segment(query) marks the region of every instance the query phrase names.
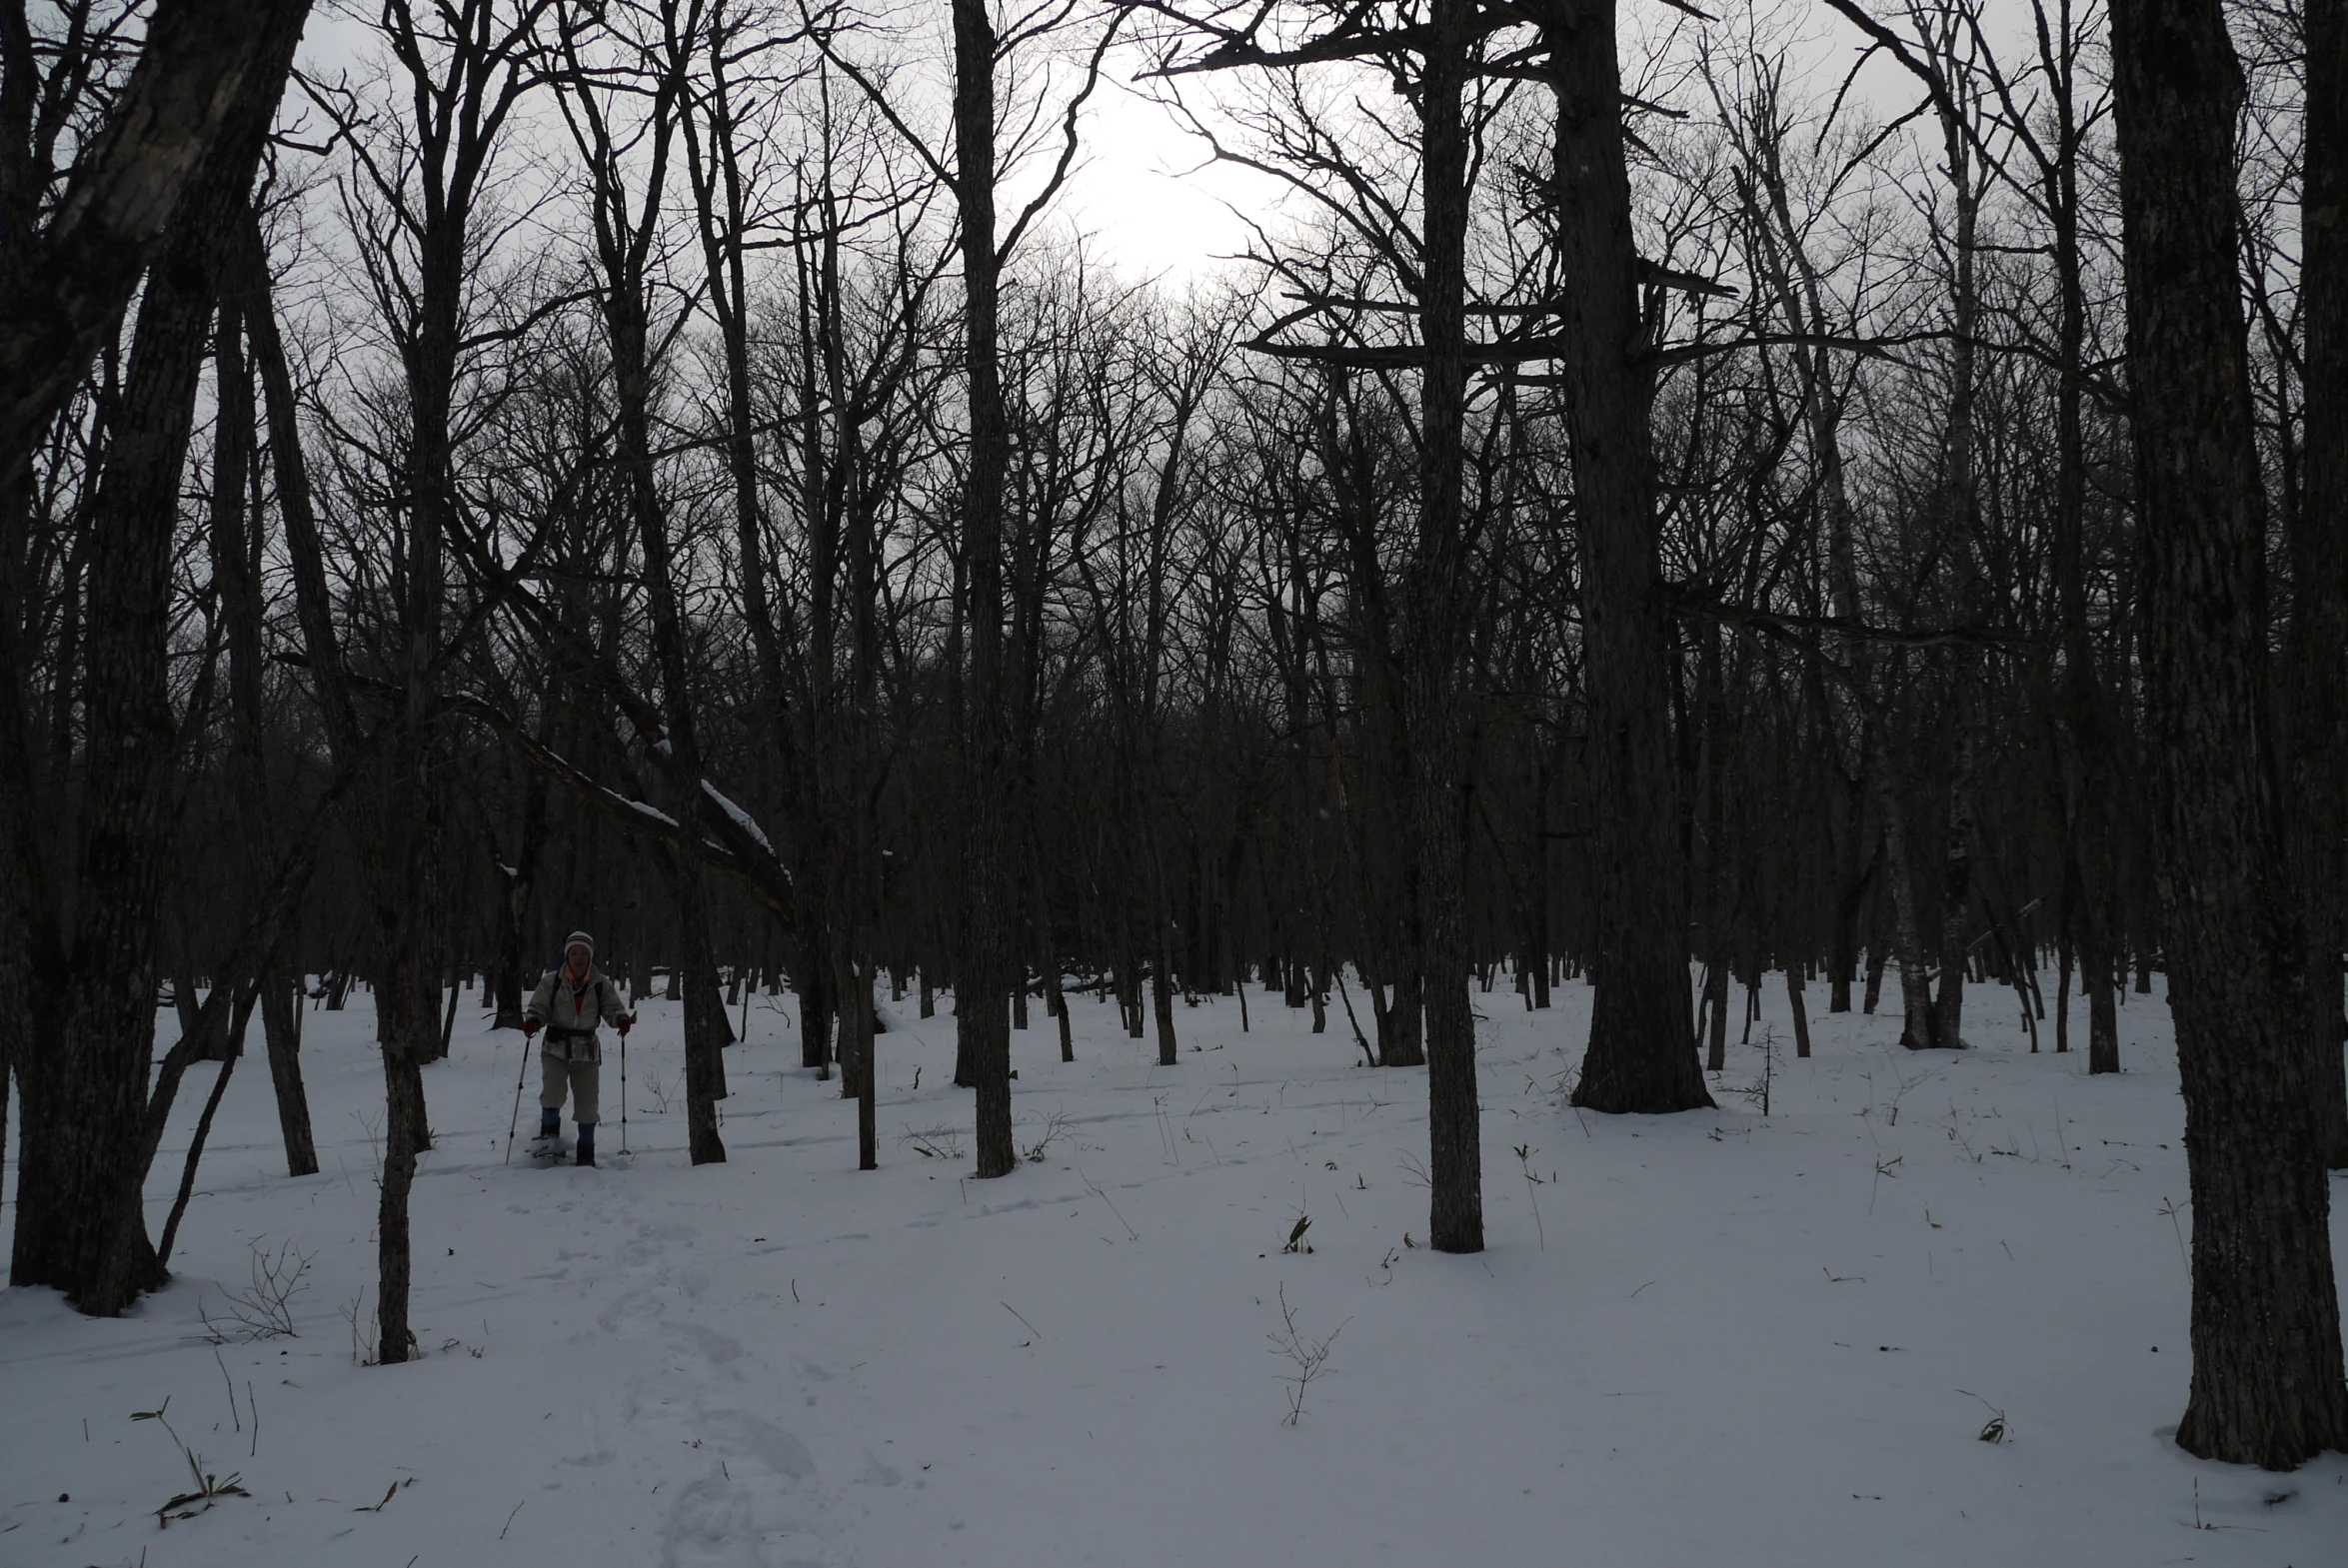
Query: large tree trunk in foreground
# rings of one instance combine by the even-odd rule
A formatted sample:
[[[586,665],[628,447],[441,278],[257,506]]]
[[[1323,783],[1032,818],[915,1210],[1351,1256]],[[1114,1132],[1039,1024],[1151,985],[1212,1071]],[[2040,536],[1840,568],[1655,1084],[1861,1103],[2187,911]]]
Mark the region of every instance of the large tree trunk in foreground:
[[[2340,954],[2348,935],[2348,691],[2343,690],[2348,652],[2348,0],[2310,0],[2307,9],[2308,60],[2302,302],[2306,325],[2305,492],[2289,542],[2295,601],[2286,656],[2289,670],[2295,818],[2306,839],[2292,850],[2304,880],[2311,948],[2310,1028],[2317,1057],[2317,1103],[2323,1160],[2331,1169],[2348,1168],[2348,1093]]]
[[[1623,141],[1614,4],[1599,1],[1542,24],[1557,101],[1554,159],[1557,241],[1568,297],[1563,368],[1573,461],[1589,720],[1588,760],[1594,818],[1595,915],[1589,968],[1594,992],[1588,1044],[1572,1103],[1613,1112],[1664,1112],[1711,1106],[1696,1054],[1689,1006],[1686,892],[1669,738],[1671,622],[1658,559],[1650,426],[1653,380],[1637,306],[1635,251]]]
[[[2176,1440],[2200,1457],[2283,1469],[2348,1441],[2348,1407],[2328,1220],[2328,1189],[2317,1146],[2304,909],[2286,859],[2280,750],[2268,710],[2263,508],[2238,281],[2234,130],[2244,86],[2218,0],[2117,0],[2112,22],[2137,492],[2143,538],[2148,716],[2158,814],[2163,943],[2185,1104],[2192,1207],[2192,1388]]]
[[[249,23],[259,37],[216,116],[193,178],[181,184],[160,260],[142,298],[123,399],[92,517],[88,639],[83,694],[88,739],[78,863],[69,928],[62,908],[43,912],[53,931],[71,930],[54,1010],[37,1006],[28,1050],[19,1064],[24,1169],[42,1178],[21,1183],[11,1282],[55,1285],[91,1315],[116,1315],[167,1277],[146,1233],[142,1200],[154,989],[152,957],[158,901],[171,854],[176,805],[170,785],[177,753],[168,669],[174,538],[197,391],[227,238],[244,215],[261,145],[307,11],[307,0],[276,0]],[[10,822],[19,836],[33,824]]]

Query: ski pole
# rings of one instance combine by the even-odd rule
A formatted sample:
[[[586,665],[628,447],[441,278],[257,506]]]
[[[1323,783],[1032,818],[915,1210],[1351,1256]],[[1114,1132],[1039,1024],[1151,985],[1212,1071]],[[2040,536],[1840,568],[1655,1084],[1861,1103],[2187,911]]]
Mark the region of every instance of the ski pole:
[[[628,1028],[623,1026],[619,1030],[621,1065],[622,1136],[621,1155],[629,1153],[628,1136],[627,1066],[627,1048]]]
[[[518,1074],[513,1113],[510,1119],[509,1139],[503,1163],[510,1164],[511,1148],[518,1131],[519,1105],[527,1075],[527,1069],[530,1052],[531,1035],[526,1032],[524,1036],[525,1049],[521,1054],[521,1066]]]

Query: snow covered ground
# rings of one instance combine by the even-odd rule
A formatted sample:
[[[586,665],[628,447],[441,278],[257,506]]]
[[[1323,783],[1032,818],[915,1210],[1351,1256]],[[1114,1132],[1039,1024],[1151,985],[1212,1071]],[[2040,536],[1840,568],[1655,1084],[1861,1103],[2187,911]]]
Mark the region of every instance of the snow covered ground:
[[[882,1170],[855,1171],[852,1107],[798,1066],[792,998],[752,1006],[749,1041],[729,1052],[728,1165],[687,1166],[677,1010],[653,1001],[629,1051],[632,1169],[501,1164],[520,1042],[462,1011],[453,1059],[427,1071],[435,1149],[415,1187],[417,1364],[356,1365],[346,1306],[371,1287],[380,1084],[366,1009],[309,1013],[306,1063],[325,1174],[288,1181],[258,1056],[232,1079],[166,1289],[123,1321],[82,1320],[46,1291],[0,1291],[0,1564],[156,1568],[560,1564],[763,1565],[1068,1564],[2092,1565],[2348,1563],[2348,1457],[2280,1476],[2191,1461],[2166,1440],[2186,1398],[2186,1182],[2165,1010],[2130,997],[2121,1077],[2088,1080],[2083,1055],[2028,1055],[2004,990],[1973,993],[1972,1053],[1921,1057],[1896,1050],[1897,1015],[1818,1017],[1814,1058],[1794,1061],[1777,988],[1767,1116],[1761,1026],[1716,1081],[1720,1111],[1657,1119],[1578,1117],[1557,1096],[1586,1027],[1588,992],[1571,984],[1539,1015],[1503,989],[1478,997],[1488,1251],[1459,1258],[1424,1251],[1424,1073],[1363,1068],[1337,1011],[1326,1035],[1264,995],[1179,1009],[1182,1064],[1167,1070],[1095,1000],[1077,1000],[1078,1062],[1064,1066],[1043,1013],[1014,1044],[1022,1145],[1062,1118],[1042,1158],[1000,1182],[969,1181],[970,1099],[951,1086],[952,1018],[913,1019],[883,1039]],[[295,1338],[209,1345],[201,1318],[247,1284],[252,1244],[309,1255]],[[159,1529],[156,1509],[189,1482],[177,1440],[251,1493]],[[1327,1356],[1289,1427],[1281,1299]],[[150,1194],[159,1229],[210,1070],[196,1070]]]

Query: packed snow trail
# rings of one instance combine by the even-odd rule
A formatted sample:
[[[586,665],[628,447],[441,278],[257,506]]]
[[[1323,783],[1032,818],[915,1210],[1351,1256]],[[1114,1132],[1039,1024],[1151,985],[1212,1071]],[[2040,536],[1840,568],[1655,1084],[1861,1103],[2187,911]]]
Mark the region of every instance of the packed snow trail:
[[[285,1179],[266,1073],[231,1080],[167,1288],[122,1321],[82,1320],[46,1290],[0,1293],[0,1564],[111,1568],[638,1564],[858,1568],[1405,1562],[1675,1565],[2336,1564],[2348,1559],[2348,1459],[2278,1477],[2195,1462],[2164,1439],[2184,1404],[2186,1184],[2165,1013],[2131,996],[2122,1076],[2088,1080],[2083,1055],[2030,1055],[2013,1025],[1980,1022],[1964,1055],[1898,1052],[1898,1012],[1815,1019],[1816,1056],[1798,1062],[1773,1011],[1712,1083],[1720,1111],[1665,1118],[1577,1117],[1558,1092],[1578,1056],[1588,992],[1570,984],[1538,1015],[1503,989],[1478,995],[1489,1251],[1453,1258],[1424,1251],[1424,1072],[1362,1068],[1349,1038],[1262,998],[1244,1035],[1230,998],[1180,1011],[1182,1065],[1167,1070],[1094,999],[1074,996],[1079,1061],[1062,1065],[1049,1021],[1014,1037],[1022,1169],[1000,1182],[970,1180],[971,1102],[951,1085],[953,1019],[900,1019],[881,1040],[883,1169],[855,1172],[854,1107],[798,1066],[793,1000],[761,1000],[729,1062],[725,1165],[687,1165],[678,1007],[649,999],[632,1040],[631,1170],[502,1164],[520,1037],[492,1034],[468,997],[452,1058],[426,1072],[434,1130],[415,1193],[417,1362],[360,1367],[371,1305],[382,1083],[366,1003],[307,1014],[305,1059],[325,1173]],[[260,1241],[310,1254],[294,1337],[208,1344]],[[1302,1342],[1329,1348],[1292,1427],[1282,1296]],[[192,1485],[185,1448],[235,1494],[159,1528],[157,1508]],[[155,1214],[167,1207],[194,1115],[185,1110],[155,1166]]]

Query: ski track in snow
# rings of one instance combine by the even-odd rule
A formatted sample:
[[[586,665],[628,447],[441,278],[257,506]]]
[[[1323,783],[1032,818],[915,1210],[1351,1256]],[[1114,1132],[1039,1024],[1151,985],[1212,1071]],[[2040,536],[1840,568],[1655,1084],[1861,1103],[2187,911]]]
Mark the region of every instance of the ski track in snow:
[[[167,1289],[111,1323],[78,1318],[49,1291],[0,1290],[0,1558],[8,1568],[643,1564],[687,1568],[1433,1563],[1619,1565],[2348,1565],[2348,1456],[2280,1476],[2195,1462],[2166,1440],[2185,1401],[2187,1188],[2165,1011],[2131,995],[2119,1078],[2087,1079],[2082,1055],[2028,1055],[2005,989],[1975,988],[1967,1054],[1900,1053],[1895,991],[1876,1016],[1819,1015],[1814,1058],[1794,1061],[1780,990],[1713,1084],[1721,1109],[1662,1119],[1577,1116],[1559,1098],[1586,1026],[1588,992],[1571,983],[1539,1014],[1502,988],[1477,995],[1487,1252],[1457,1259],[1424,1251],[1424,1072],[1364,1068],[1338,1013],[1321,1036],[1270,995],[1180,1009],[1181,1065],[1168,1070],[1092,994],[1072,995],[1079,1061],[1064,1065],[1043,1010],[1014,1042],[1020,1145],[1057,1139],[1003,1182],[970,1180],[971,1104],[951,1082],[953,1021],[883,1005],[882,1171],[856,1172],[853,1107],[799,1066],[795,1005],[762,998],[729,1062],[725,1166],[687,1165],[677,1006],[649,998],[631,1042],[629,1164],[609,1123],[601,1171],[503,1163],[520,1041],[462,1010],[453,1059],[426,1070],[436,1148],[423,1158],[414,1198],[416,1362],[396,1369],[356,1365],[348,1306],[371,1313],[381,1081],[367,1004],[307,1014],[305,1059],[323,1173],[285,1178],[267,1072],[248,1064],[225,1096]],[[207,1344],[258,1237],[312,1254],[295,1338]],[[1274,1334],[1282,1291],[1303,1335],[1334,1342],[1292,1429]],[[159,1529],[155,1509],[190,1477],[179,1442],[251,1492]],[[210,1078],[190,1074],[149,1190],[158,1229]],[[2009,1440],[1977,1440],[1996,1411]]]

